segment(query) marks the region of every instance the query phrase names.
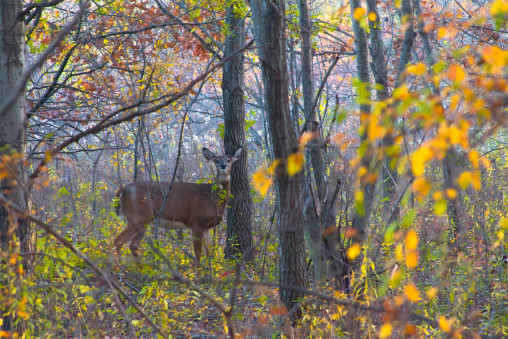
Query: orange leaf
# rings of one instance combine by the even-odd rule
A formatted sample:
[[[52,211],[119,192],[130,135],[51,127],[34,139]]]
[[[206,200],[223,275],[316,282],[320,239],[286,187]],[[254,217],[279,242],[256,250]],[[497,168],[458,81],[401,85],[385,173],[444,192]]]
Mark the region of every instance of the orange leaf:
[[[366,10],[363,8],[360,7],[355,9],[353,16],[355,20],[359,20],[366,14]]]
[[[415,325],[411,324],[406,324],[404,331],[407,336],[414,336],[416,333],[416,329]]]
[[[449,321],[443,316],[442,315],[439,319],[439,327],[445,332],[450,332],[451,330],[451,325]]]
[[[460,83],[464,81],[466,77],[466,73],[462,67],[460,65],[456,64],[452,64],[449,68],[448,73],[448,77],[453,81],[457,83]]]
[[[302,147],[306,145],[308,141],[313,140],[311,139],[316,139],[318,135],[316,132],[304,132],[301,136],[299,140],[300,147]]]
[[[413,183],[412,187],[412,191],[416,193],[417,193],[417,198],[420,200],[424,198],[430,191],[431,189],[431,185],[425,178],[421,177],[417,179]]]
[[[414,284],[409,284],[404,287],[405,293],[407,297],[410,302],[414,303],[418,301],[420,297],[419,291],[418,290]]]
[[[274,307],[270,309],[270,313],[273,315],[283,315],[287,314],[287,308],[283,306],[279,306],[281,307]]]
[[[406,266],[411,269],[417,267],[418,263],[418,260],[419,256],[418,251],[411,251],[406,254],[405,263],[406,261]]]
[[[456,190],[452,188],[447,188],[446,190],[446,194],[448,198],[453,199],[455,199],[457,196],[457,190]]]
[[[348,227],[345,232],[345,237],[349,239],[354,237],[357,233],[357,232],[356,228],[350,227]]]
[[[415,250],[417,249],[418,241],[418,237],[416,232],[414,229],[410,229],[406,235],[405,240],[406,250]]]
[[[478,171],[476,171],[472,173],[471,177],[471,181],[474,189],[476,190],[480,190],[482,187],[481,179],[480,175]]]

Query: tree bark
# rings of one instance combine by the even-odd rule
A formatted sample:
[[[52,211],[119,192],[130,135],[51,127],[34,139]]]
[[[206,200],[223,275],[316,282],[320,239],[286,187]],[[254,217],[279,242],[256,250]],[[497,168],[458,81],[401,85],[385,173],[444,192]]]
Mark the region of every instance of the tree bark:
[[[453,199],[447,198],[447,212],[450,225],[452,229],[452,236],[450,240],[451,244],[457,252],[459,249],[459,235],[461,228],[461,221],[459,218],[459,202],[458,198]],[[435,63],[435,59],[429,37],[428,33],[424,31],[425,23],[421,11],[420,0],[415,0],[415,11],[418,18],[418,30],[423,43],[426,59],[428,69],[432,69]],[[453,181],[453,171],[452,158],[455,154],[454,148],[451,144],[442,162],[443,172],[444,189],[453,189],[458,192],[458,189]],[[440,88],[432,82],[432,88],[433,92],[436,96],[441,97]]]
[[[355,242],[362,244],[365,239],[375,194],[375,182],[368,182],[360,177],[360,190],[363,194],[363,200],[361,208],[357,207],[352,226],[356,231]],[[367,39],[366,33],[358,21],[352,17],[352,23],[354,36],[357,65],[357,75],[360,82],[366,84],[370,84]],[[367,147],[364,154],[360,155],[361,159],[360,165],[366,168],[369,174],[371,173],[372,157],[371,147]],[[370,113],[371,109],[370,104],[366,103],[360,103],[360,121],[364,121]],[[350,0],[351,16],[357,8],[360,8],[360,0]],[[361,143],[366,144],[368,137],[366,128],[360,136]]]
[[[302,73],[301,78],[303,94],[304,112],[305,119],[309,122],[306,127],[307,131],[319,132],[318,124],[315,112],[313,108],[315,95],[314,90],[312,64],[312,52],[311,27],[307,0],[298,0],[301,41],[301,65]],[[326,275],[326,264],[324,256],[324,246],[319,218],[316,212],[315,205],[311,191],[311,187],[309,184],[309,189],[305,189],[304,199],[305,201],[304,215],[305,235],[309,250],[309,254],[313,262],[314,272],[314,276],[317,281],[322,281]],[[316,184],[319,203],[323,204],[326,192],[326,184],[324,181],[324,163],[322,149],[319,147],[322,143],[321,137],[316,140],[310,141],[309,145],[311,148],[306,153],[307,162],[312,163],[312,167]]]
[[[252,205],[247,164],[248,152],[245,137],[244,73],[244,53],[242,52],[224,64],[222,85],[223,97],[225,128],[224,141],[226,154],[232,154],[242,146],[244,155],[232,165],[231,180],[231,191],[232,197],[229,201],[227,213],[227,233],[226,246],[224,252],[226,258],[232,258],[239,254],[246,255],[245,259],[250,260],[253,253],[250,249],[252,245],[251,216]],[[235,5],[230,5],[226,11],[226,23],[232,33],[226,40],[224,57],[228,57],[243,45],[245,37],[245,24],[243,19],[235,14]]]
[[[28,203],[25,189],[26,177],[24,162],[26,154],[26,130],[27,124],[25,98],[23,94],[17,98],[16,102],[0,112],[0,153],[1,157],[0,166],[8,170],[8,176],[0,181],[0,193],[16,205],[28,211]],[[12,90],[17,87],[22,77],[25,60],[25,46],[24,25],[22,20],[17,20],[17,16],[23,9],[21,0],[1,0],[0,6],[0,100],[4,100],[10,96]],[[25,219],[18,215],[7,206],[3,205],[0,208],[0,251],[4,252],[8,251],[33,252],[35,247],[35,239],[30,223]],[[11,316],[4,316],[2,330],[12,332],[14,320]],[[6,276],[3,271],[10,268],[5,262],[1,262],[0,275],[2,281]],[[8,309],[8,305],[1,303],[0,310],[3,316]],[[15,234],[19,244],[14,244],[12,234]],[[17,332],[23,332],[23,324],[22,320]],[[23,263],[26,268],[30,264],[27,259]]]
[[[389,89],[385,55],[383,42],[381,32],[382,25],[377,8],[377,0],[367,0],[367,5],[368,13],[374,13],[377,18],[373,21],[369,20],[370,34],[370,48],[372,59],[371,67],[376,85],[376,89],[377,99],[379,102],[384,101],[389,98]],[[392,197],[396,190],[396,184],[397,172],[393,170],[390,165],[390,156],[385,156],[384,163],[381,173],[382,193],[388,207]],[[382,145],[385,149],[393,145],[394,140],[393,135],[393,131],[389,131],[384,137],[382,141]]]
[[[251,2],[256,40],[262,71],[269,128],[274,156],[279,159],[284,160],[299,147],[297,138],[290,115],[288,89],[285,25],[282,16],[285,12],[284,0],[255,0]],[[301,311],[298,305],[298,300],[304,296],[304,290],[307,286],[307,278],[302,218],[302,200],[301,173],[291,177],[287,176],[286,170],[279,167],[275,184],[277,193],[277,225],[279,240],[279,272],[280,296],[286,307],[291,311],[293,321],[301,317]]]

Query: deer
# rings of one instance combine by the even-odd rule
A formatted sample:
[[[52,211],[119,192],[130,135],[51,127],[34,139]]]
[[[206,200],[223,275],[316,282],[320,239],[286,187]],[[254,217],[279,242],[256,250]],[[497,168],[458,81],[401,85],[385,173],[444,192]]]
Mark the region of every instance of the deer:
[[[218,156],[207,148],[203,148],[202,153],[206,160],[214,162],[217,174],[215,184],[205,183],[171,182],[144,181],[131,183],[119,189],[116,194],[118,199],[117,214],[126,220],[126,228],[113,240],[117,256],[126,242],[130,241],[130,249],[135,259],[139,259],[138,253],[139,247],[144,236],[148,225],[160,219],[159,225],[167,229],[179,229],[190,228],[193,239],[193,246],[195,257],[195,266],[199,268],[203,244],[207,256],[210,256],[209,230],[220,223],[230,195],[230,181],[231,167],[234,161],[238,160],[242,154],[242,148],[238,149],[234,155],[226,155]]]

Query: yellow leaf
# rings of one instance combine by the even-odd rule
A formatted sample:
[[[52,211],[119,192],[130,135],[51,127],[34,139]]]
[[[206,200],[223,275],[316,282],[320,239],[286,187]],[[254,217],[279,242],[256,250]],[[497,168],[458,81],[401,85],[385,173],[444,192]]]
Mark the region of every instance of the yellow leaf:
[[[376,21],[377,18],[377,14],[373,12],[370,12],[368,16],[369,21],[373,22]]]
[[[499,225],[499,227],[505,230],[508,230],[508,217],[504,217],[500,220]]]
[[[435,287],[430,287],[426,292],[427,297],[431,300],[434,299],[438,291],[439,290]]]
[[[463,172],[459,177],[458,181],[460,186],[462,189],[466,189],[469,185],[471,183],[472,177],[472,173],[470,172]]]
[[[261,195],[266,195],[271,185],[272,185],[273,179],[269,177],[267,177],[264,169],[261,169],[254,173],[253,178],[253,182],[255,189],[259,191]]]
[[[403,86],[396,88],[393,92],[393,98],[397,100],[401,100],[405,99],[409,97],[409,95],[407,87],[403,85]]]
[[[275,170],[280,163],[279,159],[275,159],[270,165],[267,170],[267,174],[272,176],[275,175]]]
[[[405,240],[406,250],[415,250],[417,249],[418,241],[418,237],[416,232],[414,229],[410,229],[406,235]]]
[[[446,332],[450,332],[451,330],[451,325],[449,321],[443,316],[442,315],[439,319],[439,326],[441,329],[442,330]]]
[[[386,323],[382,325],[380,329],[379,336],[381,338],[388,338],[391,334],[392,330],[392,326],[390,323]]]
[[[449,138],[452,145],[455,145],[460,144],[464,136],[463,132],[460,130],[455,126],[451,126],[449,129]]]
[[[479,162],[479,155],[477,151],[475,150],[471,150],[468,154],[468,156],[474,168],[478,168]]]
[[[304,159],[304,157],[302,153],[293,153],[287,157],[287,172],[289,176],[293,176],[299,172],[303,167]]]
[[[441,199],[437,201],[436,201],[434,205],[434,211],[436,215],[440,216],[445,214],[447,210],[447,202],[445,199]]]
[[[425,64],[424,64],[420,62],[420,63],[413,65],[408,65],[406,69],[407,73],[418,75],[422,75],[425,72],[426,68]]]
[[[502,15],[508,12],[508,1],[506,0],[497,0],[493,2],[490,9],[490,14],[493,16],[500,15],[498,14]]]
[[[355,243],[352,246],[348,248],[347,252],[347,256],[350,261],[351,261],[355,260],[357,256],[361,253],[361,249],[360,245]]]
[[[414,303],[418,301],[420,297],[419,291],[418,290],[414,284],[409,284],[404,287],[405,293],[407,297],[410,302]]]
[[[419,256],[418,251],[411,251],[406,254],[405,263],[406,261],[406,266],[411,269],[417,267],[418,263]]]
[[[424,145],[415,151],[411,157],[412,165],[412,169],[413,173],[415,176],[419,176],[423,175],[425,168],[425,164],[430,160],[433,158],[433,153],[429,146],[425,145]]]
[[[395,253],[397,260],[401,261],[403,258],[403,245],[398,243],[395,249]]]
[[[360,7],[355,9],[353,16],[355,20],[359,20],[366,14],[366,10],[363,8]]]
[[[440,39],[444,38],[447,32],[446,28],[444,27],[439,27],[437,31],[437,38]]]

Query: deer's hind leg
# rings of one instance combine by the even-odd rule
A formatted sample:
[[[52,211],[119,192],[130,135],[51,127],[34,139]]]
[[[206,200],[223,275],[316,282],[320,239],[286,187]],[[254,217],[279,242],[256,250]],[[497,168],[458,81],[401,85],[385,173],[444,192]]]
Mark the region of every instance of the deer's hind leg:
[[[129,222],[127,222],[127,225],[125,229],[115,238],[114,243],[115,248],[117,256],[121,254],[120,253],[121,249],[126,242],[134,238],[138,232],[138,230]]]
[[[144,237],[145,232],[146,228],[143,227],[142,229],[138,231],[138,232],[132,239],[130,245],[130,249],[134,257],[137,259],[139,256],[138,251],[139,253],[139,247],[143,237]]]
[[[200,266],[200,262],[202,251],[203,244],[202,243],[204,230],[199,228],[200,227],[192,227],[191,229],[192,231],[193,245],[195,256],[195,266],[198,267]]]
[[[208,229],[204,231],[203,238],[203,246],[207,257],[210,257],[211,253],[211,229]]]

